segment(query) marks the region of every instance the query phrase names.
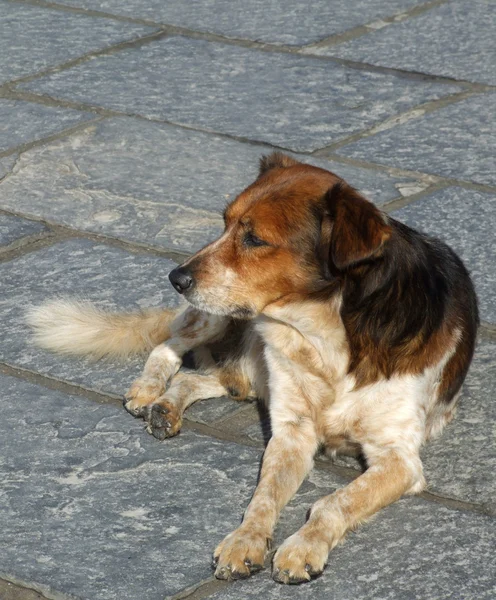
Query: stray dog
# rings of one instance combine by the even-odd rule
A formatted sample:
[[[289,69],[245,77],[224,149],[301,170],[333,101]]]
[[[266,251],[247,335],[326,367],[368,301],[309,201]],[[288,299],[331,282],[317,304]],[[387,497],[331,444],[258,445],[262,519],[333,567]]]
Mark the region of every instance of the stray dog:
[[[386,215],[336,175],[277,152],[262,158],[259,176],[224,211],[225,232],[168,275],[173,286],[190,303],[187,309],[116,315],[103,312],[86,303],[56,300],[33,310],[29,317],[39,343],[58,352],[90,354],[97,357],[152,349],[143,373],[126,394],[125,407],[131,414],[146,418],[149,432],[161,440],[178,434],[184,410],[195,401],[227,394],[236,399],[259,398],[268,403],[273,434],[266,447],[259,482],[240,527],[226,537],[214,552],[215,576],[221,579],[241,579],[262,568],[278,516],[310,471],[319,446],[334,452],[362,453],[369,468],[346,487],[314,503],[306,523],[279,547],[273,558],[273,579],[285,583],[303,583],[322,573],[330,551],[353,528],[402,495],[418,493],[426,486],[419,451],[423,443],[441,431],[454,415],[458,394],[472,358],[479,319],[476,296],[467,270],[454,252],[440,241],[417,232]],[[193,349],[199,372],[179,372],[183,354]]]

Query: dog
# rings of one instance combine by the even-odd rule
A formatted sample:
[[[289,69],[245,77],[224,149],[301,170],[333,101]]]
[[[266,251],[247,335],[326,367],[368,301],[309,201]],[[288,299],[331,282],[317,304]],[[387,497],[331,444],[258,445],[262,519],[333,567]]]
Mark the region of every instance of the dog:
[[[259,481],[240,526],[226,537],[214,552],[215,576],[221,579],[242,579],[263,568],[278,515],[305,479],[320,446],[331,452],[362,453],[368,468],[350,484],[313,504],[307,522],[275,551],[271,573],[276,582],[305,583],[323,572],[330,551],[351,530],[402,495],[420,493],[426,484],[419,452],[422,445],[440,432],[453,417],[461,386],[472,359],[479,321],[476,295],[469,274],[459,258],[445,243],[416,231],[385,214],[335,174],[277,152],[261,158],[259,177],[224,210],[224,233],[169,274],[172,285],[188,302],[186,308],[117,315],[101,311],[90,304],[57,299],[33,310],[28,317],[40,345],[59,352],[89,354],[96,357],[152,350],[143,372],[125,396],[125,408],[134,416],[146,418],[148,431],[160,440],[179,434],[184,410],[196,400],[228,395],[237,400],[257,398],[267,402],[273,432],[265,451]],[[179,371],[184,354],[193,350],[199,371]]]

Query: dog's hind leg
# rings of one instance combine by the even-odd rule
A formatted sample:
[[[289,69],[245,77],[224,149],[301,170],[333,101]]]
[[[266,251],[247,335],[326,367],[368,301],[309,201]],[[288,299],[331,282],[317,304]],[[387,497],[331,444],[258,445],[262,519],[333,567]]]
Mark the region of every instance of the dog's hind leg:
[[[183,356],[186,352],[222,337],[229,322],[228,318],[208,314],[189,307],[170,324],[170,337],[152,351],[145,365],[143,373],[132,385],[125,397],[124,406],[133,416],[143,416],[147,408],[163,395],[171,379],[180,368]]]
[[[152,404],[147,407],[144,416],[147,423],[147,431],[160,440],[171,437],[178,434],[180,430],[184,411],[192,404],[197,401],[227,395],[228,391],[221,381],[221,370],[217,369],[210,373],[204,374],[196,372],[180,372],[175,376],[166,392]]]

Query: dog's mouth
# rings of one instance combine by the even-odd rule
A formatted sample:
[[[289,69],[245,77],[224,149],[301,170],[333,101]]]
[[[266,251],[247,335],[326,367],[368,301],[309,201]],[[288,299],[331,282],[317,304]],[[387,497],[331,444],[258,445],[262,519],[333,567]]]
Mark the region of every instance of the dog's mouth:
[[[223,299],[219,293],[212,292],[202,293],[195,287],[182,294],[189,304],[198,309],[204,312],[215,315],[233,317],[231,318],[246,320],[254,318],[258,312],[255,307],[244,304],[232,303]]]

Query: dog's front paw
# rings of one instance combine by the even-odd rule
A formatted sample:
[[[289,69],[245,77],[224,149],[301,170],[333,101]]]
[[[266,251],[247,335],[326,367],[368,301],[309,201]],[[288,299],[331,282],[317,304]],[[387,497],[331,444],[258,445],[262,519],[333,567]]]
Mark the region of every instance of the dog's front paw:
[[[152,404],[147,410],[145,414],[145,419],[147,423],[147,431],[161,441],[167,438],[173,437],[179,433],[182,425],[182,416],[178,408],[173,404],[164,399],[159,399],[156,403]]]
[[[219,579],[232,580],[246,578],[263,568],[266,554],[271,544],[271,539],[262,533],[240,527],[225,538],[217,548],[214,553],[213,562],[215,569],[215,577]]]
[[[134,416],[138,417],[145,416],[148,407],[154,404],[164,392],[164,384],[159,379],[151,378],[138,378],[132,385],[124,397],[123,403],[126,410]]]
[[[297,533],[287,539],[279,548],[274,556],[272,576],[274,580],[280,583],[291,584],[297,584],[307,582],[321,574],[323,571],[328,557],[329,549],[327,542]]]

